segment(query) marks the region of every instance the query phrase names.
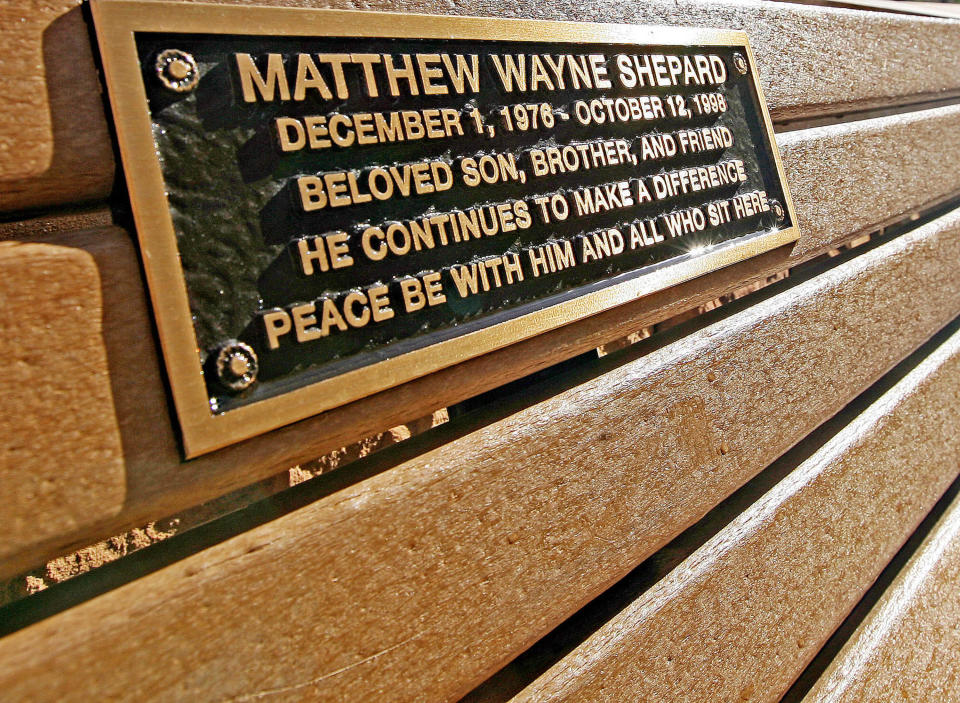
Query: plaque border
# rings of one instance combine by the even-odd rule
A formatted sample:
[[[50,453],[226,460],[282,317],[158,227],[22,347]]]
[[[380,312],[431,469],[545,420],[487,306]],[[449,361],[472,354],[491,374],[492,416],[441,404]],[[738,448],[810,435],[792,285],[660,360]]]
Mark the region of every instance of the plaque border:
[[[186,458],[191,458],[293,423],[631,301],[792,242],[799,238],[796,216],[748,36],[742,31],[696,28],[431,15],[303,8],[225,5],[147,0],[91,0],[91,7],[142,258]],[[325,36],[522,41],[680,46],[740,46],[745,50],[749,66],[748,74],[758,98],[765,137],[769,142],[791,227],[718,247],[707,252],[544,308],[217,414],[211,410],[161,169],[154,143],[147,99],[134,37],[135,32],[172,32],[258,36]]]

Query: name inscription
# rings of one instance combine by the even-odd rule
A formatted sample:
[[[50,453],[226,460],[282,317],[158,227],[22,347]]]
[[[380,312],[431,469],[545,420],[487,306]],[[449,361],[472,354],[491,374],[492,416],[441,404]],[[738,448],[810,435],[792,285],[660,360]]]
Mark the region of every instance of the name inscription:
[[[163,200],[126,164],[135,215],[163,210],[175,246],[182,283],[192,340],[173,338],[158,291],[152,290],[165,351],[191,343],[194,357],[193,403],[201,389],[209,418],[244,417],[261,432],[624,302],[795,239],[797,231],[744,34],[676,30],[254,8],[289,21],[285,31],[253,36],[241,30],[245,10],[229,9],[227,25],[194,32],[203,13],[178,4],[179,19],[132,28]],[[188,455],[252,433],[249,427],[209,441],[185,427]],[[284,398],[302,391],[294,413],[252,414],[280,408]],[[120,129],[125,161],[133,155]],[[154,235],[139,231],[145,250]],[[100,9],[127,4],[100,1]]]

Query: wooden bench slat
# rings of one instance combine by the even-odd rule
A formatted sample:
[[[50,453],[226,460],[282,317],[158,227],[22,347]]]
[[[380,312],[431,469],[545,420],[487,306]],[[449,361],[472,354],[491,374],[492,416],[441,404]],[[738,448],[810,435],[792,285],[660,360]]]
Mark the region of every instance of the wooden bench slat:
[[[46,378],[55,386],[66,376],[75,384],[112,389],[112,397],[95,395],[58,406],[63,418],[81,416],[92,426],[79,438],[88,446],[69,460],[70,472],[58,474],[56,499],[35,504],[11,500],[21,488],[50,473],[62,449],[57,433],[37,434],[33,410],[7,414],[0,425],[3,446],[30,447],[0,471],[0,513],[11,517],[0,522],[0,578],[43,564],[46,559],[193,506],[268,477],[295,464],[523,376],[712,299],[749,282],[791,267],[867,229],[949,195],[960,178],[960,142],[941,139],[943,131],[960,129],[960,108],[951,107],[784,135],[784,158],[801,221],[802,237],[793,250],[781,249],[381,394],[182,465],[163,387],[136,256],[127,234],[113,227],[54,239],[33,251],[30,265],[18,260],[18,243],[0,243],[4,271],[0,291],[42,290],[46,270],[78,257],[90,269],[74,278],[76,307],[41,305],[26,296],[1,293],[10,329],[29,328],[40,307],[51,320],[45,339],[56,350],[92,346],[101,350],[79,362],[57,351],[33,357],[34,370],[14,365],[3,378],[12,408],[21,394],[42,395]],[[101,324],[87,327],[87,339],[64,334],[79,316]],[[0,354],[15,359],[17,341],[0,335]],[[99,501],[85,493],[99,486],[103,493]]]
[[[797,211],[802,236],[792,252],[795,258],[824,250],[842,232],[866,231],[900,218],[923,203],[933,204],[960,192],[960,166],[943,163],[950,149],[942,136],[960,127],[960,107],[944,107],[876,119],[809,129],[778,135],[777,140],[783,156],[784,166]]]
[[[107,198],[110,192],[114,174],[113,153],[87,27],[81,12],[79,0],[8,0],[0,5],[0,213]]]
[[[948,3],[940,2],[927,2],[911,0],[779,0],[835,7],[840,7],[861,10],[924,15],[945,18],[960,18],[960,9]]]
[[[0,397],[4,398],[0,426],[12,431],[0,441],[0,484],[3,495],[3,535],[24,535],[39,527],[40,534],[84,531],[99,514],[120,511],[126,491],[123,466],[113,459],[123,451],[116,430],[116,414],[108,371],[108,353],[102,339],[104,321],[98,313],[104,306],[102,296],[139,291],[130,276],[115,279],[105,293],[100,286],[117,273],[116,260],[108,255],[97,261],[93,253],[81,247],[56,247],[36,243],[0,242],[0,331],[5,373],[0,374]],[[102,238],[93,236],[95,247]],[[45,524],[34,523],[38,516]]]
[[[440,446],[224,542],[0,640],[0,688],[9,699],[108,697],[139,699],[239,699],[282,692],[290,696],[330,696],[340,700],[451,700],[469,690],[672,538],[804,436],[960,312],[960,210],[865,253],[713,325],[454,440],[456,425],[438,428],[434,440]],[[940,417],[930,412],[930,438]]]
[[[956,477],[960,458],[960,438],[954,429],[960,382],[960,335],[959,331],[769,492],[661,580],[520,693],[513,702],[671,700],[680,690],[687,701],[745,700],[777,702]]]
[[[545,19],[718,27],[747,30],[758,58],[762,83],[775,120],[933,99],[960,93],[960,26],[948,21],[762,2],[725,2],[650,0],[643,3],[530,3],[519,6],[502,1],[471,9],[467,13]],[[112,151],[87,33],[77,0],[14,0],[0,7],[0,164],[0,213],[107,198],[114,176]],[[358,7],[441,14],[458,14],[441,0],[406,0],[402,2],[358,3],[347,0],[303,0],[298,6],[354,9]],[[291,4],[286,0],[261,0],[261,4]]]
[[[847,701],[956,701],[960,690],[960,498],[954,501],[922,544],[804,699],[808,703],[839,703]],[[948,420],[946,428],[955,424]]]

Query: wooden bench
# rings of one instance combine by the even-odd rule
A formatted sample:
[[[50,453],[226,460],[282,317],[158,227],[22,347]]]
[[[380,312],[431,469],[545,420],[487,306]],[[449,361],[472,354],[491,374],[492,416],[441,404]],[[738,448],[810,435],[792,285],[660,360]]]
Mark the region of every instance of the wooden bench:
[[[96,570],[0,607],[0,697],[6,700],[128,699],[133,700],[672,700],[960,700],[957,567],[960,347],[960,21],[789,3],[688,1],[448,4],[426,0],[374,3],[374,9],[744,29],[753,44],[801,228],[799,242],[248,441],[184,462],[171,413],[135,240],[125,228],[110,135],[84,11],[75,0],[15,1],[0,8],[0,486],[0,576],[11,581],[92,543],[233,494],[190,530]],[[447,407],[461,409],[445,424],[273,495],[289,468]],[[647,327],[652,336],[601,357],[593,351]],[[790,277],[742,297],[737,293],[787,271]],[[353,8],[347,0],[273,3]],[[740,298],[708,313],[716,299]]]

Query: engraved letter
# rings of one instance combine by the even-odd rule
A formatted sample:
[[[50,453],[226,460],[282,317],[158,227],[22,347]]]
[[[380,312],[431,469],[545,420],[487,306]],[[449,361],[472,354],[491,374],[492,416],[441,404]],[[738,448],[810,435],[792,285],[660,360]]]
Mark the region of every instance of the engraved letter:
[[[279,346],[279,337],[289,333],[292,328],[292,323],[289,314],[283,310],[276,309],[265,313],[262,317],[268,341],[268,345],[270,349],[277,349]]]
[[[235,57],[240,77],[243,96],[245,102],[257,102],[256,90],[264,101],[269,102],[274,100],[274,91],[278,88],[281,100],[290,100],[290,92],[284,68],[281,54],[273,53],[268,54],[267,73],[266,79],[261,75],[250,54],[238,53]]]

